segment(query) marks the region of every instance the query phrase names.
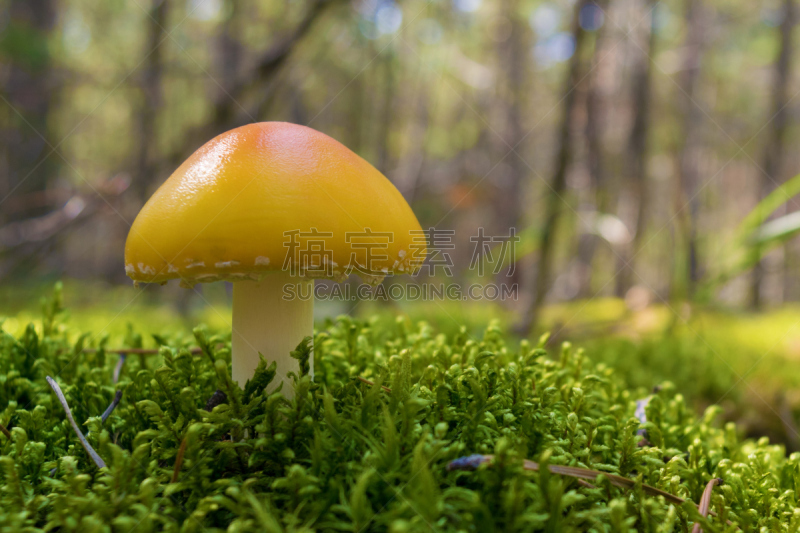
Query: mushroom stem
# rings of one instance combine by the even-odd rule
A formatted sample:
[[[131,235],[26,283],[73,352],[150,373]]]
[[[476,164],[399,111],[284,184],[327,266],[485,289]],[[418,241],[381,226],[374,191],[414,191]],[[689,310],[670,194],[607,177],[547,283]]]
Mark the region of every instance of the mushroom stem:
[[[268,362],[277,361],[277,374],[269,389],[273,390],[284,380],[283,393],[290,400],[294,395],[294,388],[286,374],[291,371],[299,373],[299,362],[289,355],[305,337],[313,335],[313,281],[292,276],[286,271],[267,274],[262,281],[242,281],[233,283],[232,334],[232,378],[242,388],[253,375],[258,365],[260,352]],[[295,290],[285,292],[284,287],[290,284]],[[310,362],[313,376],[313,354]]]

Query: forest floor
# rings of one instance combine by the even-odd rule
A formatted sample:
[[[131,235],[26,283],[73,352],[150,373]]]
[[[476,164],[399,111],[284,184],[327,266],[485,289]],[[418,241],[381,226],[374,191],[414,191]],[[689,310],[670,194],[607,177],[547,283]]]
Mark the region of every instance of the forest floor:
[[[185,316],[156,301],[155,293],[71,285],[43,300],[39,313],[21,306],[2,325],[0,347],[0,531],[104,531],[110,526],[125,531],[379,531],[628,531],[722,530],[724,524],[744,530],[799,531],[800,454],[787,454],[794,415],[786,406],[783,438],[767,439],[747,423],[743,388],[733,370],[720,372],[722,354],[738,365],[751,353],[752,376],[772,367],[775,379],[763,386],[784,387],[793,377],[778,361],[790,343],[763,356],[739,340],[749,338],[745,322],[758,334],[778,334],[758,324],[760,317],[736,317],[705,311],[682,322],[666,311],[652,310],[663,322],[625,311],[621,302],[607,301],[549,308],[548,317],[554,339],[519,340],[506,332],[511,319],[490,306],[427,305],[374,312],[368,304],[350,310],[359,316],[320,317],[314,342],[314,377],[309,374],[310,338],[294,350],[300,372],[291,375],[292,399],[269,387],[277,370],[264,360],[242,390],[230,377],[230,334],[224,305],[203,294],[205,307],[184,301]],[[559,339],[575,315],[581,322],[574,345]],[[122,358],[113,348],[157,346],[161,348]],[[219,322],[215,331],[185,325],[204,316]],[[1,301],[22,305],[34,297],[18,293]],[[760,420],[775,408],[765,401]],[[725,417],[746,423],[744,427],[725,422]],[[782,314],[768,320],[777,329]],[[578,332],[603,331],[581,337]]]
[[[669,382],[699,412],[716,403],[723,409],[723,418],[739,423],[749,437],[768,435],[772,441],[785,443],[790,450],[800,450],[800,439],[795,420],[800,420],[800,306],[786,306],[757,314],[677,304],[653,304],[633,311],[620,299],[607,298],[552,305],[545,309],[540,330],[550,334],[549,348],[555,353],[564,340],[584,349],[593,362],[610,366],[629,388],[644,394]],[[156,346],[152,335],[166,336],[177,331],[189,332],[198,324],[206,324],[210,330],[223,332],[230,328],[230,297],[223,284],[206,285],[199,291],[188,291],[174,287],[149,287],[142,291],[129,287],[74,281],[65,283],[64,294],[68,327],[75,332],[90,332],[95,340],[108,336],[108,347],[124,346],[131,330],[141,334],[145,346]],[[315,309],[319,326],[343,313],[362,318],[373,316],[405,316],[412,322],[427,321],[439,332],[452,336],[461,330],[477,339],[491,322],[498,325],[512,345],[520,341],[512,332],[516,316],[504,307],[483,302],[434,302],[379,304],[372,301],[350,306],[323,302]],[[3,330],[16,336],[31,322],[40,322],[42,298],[51,296],[52,284],[0,289],[0,318]]]

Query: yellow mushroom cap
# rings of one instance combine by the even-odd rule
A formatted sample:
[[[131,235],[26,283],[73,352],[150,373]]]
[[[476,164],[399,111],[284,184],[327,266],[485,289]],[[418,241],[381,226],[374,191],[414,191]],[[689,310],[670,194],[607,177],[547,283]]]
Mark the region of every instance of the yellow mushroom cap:
[[[138,213],[127,238],[125,252],[126,274],[136,282],[160,283],[179,278],[184,286],[205,281],[258,279],[269,271],[289,270],[308,277],[341,279],[352,271],[374,284],[390,273],[414,273],[420,266],[426,255],[425,237],[411,208],[390,181],[367,162],[333,138],[307,127],[279,122],[249,124],[221,134],[198,149],[161,186]]]

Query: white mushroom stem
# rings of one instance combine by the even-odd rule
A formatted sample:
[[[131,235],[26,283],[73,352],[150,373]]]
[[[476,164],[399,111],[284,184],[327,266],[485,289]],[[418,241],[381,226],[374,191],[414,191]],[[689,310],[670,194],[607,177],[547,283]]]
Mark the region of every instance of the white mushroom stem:
[[[262,281],[242,281],[233,283],[232,336],[232,378],[243,388],[248,380],[252,377],[259,362],[259,351],[270,365],[272,360],[277,362],[277,373],[268,390],[273,390],[283,381],[283,394],[290,399],[294,396],[293,382],[286,376],[289,371],[299,374],[299,362],[289,355],[305,337],[313,335],[313,281],[297,277],[284,272],[267,274]],[[284,290],[287,285],[293,286],[291,291]],[[310,362],[313,376],[313,354]],[[293,297],[285,299],[285,295],[293,293]]]

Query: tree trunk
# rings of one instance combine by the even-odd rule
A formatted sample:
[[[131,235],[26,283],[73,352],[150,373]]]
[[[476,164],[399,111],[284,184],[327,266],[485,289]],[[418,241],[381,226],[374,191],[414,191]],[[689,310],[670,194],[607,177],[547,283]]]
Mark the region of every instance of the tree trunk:
[[[770,193],[774,186],[782,182],[781,175],[785,149],[785,140],[789,117],[787,107],[788,101],[788,89],[791,73],[791,64],[793,55],[792,32],[795,25],[796,12],[793,0],[784,0],[784,18],[780,27],[780,51],[774,67],[774,81],[772,89],[772,101],[769,118],[771,121],[768,130],[768,137],[764,149],[762,170],[759,175],[760,198]],[[761,292],[764,276],[764,264],[760,261],[754,267],[751,278],[749,301],[751,308],[756,309],[760,308],[763,302]]]
[[[57,94],[52,74],[48,39],[56,21],[54,0],[12,0],[6,12],[7,21],[4,31],[6,41],[14,35],[27,37],[24,46],[6,46],[5,54],[3,95],[2,116],[3,124],[0,163],[0,203],[10,196],[43,192],[58,172],[60,158],[54,154],[48,143],[54,146],[58,144],[52,137],[48,124],[48,117]],[[0,214],[0,223],[40,215],[47,211],[36,207],[14,210],[14,215]]]
[[[608,25],[604,24],[597,32],[592,59],[592,73],[588,80],[588,89],[586,93],[586,123],[585,132],[587,153],[586,154],[588,170],[591,181],[588,194],[581,211],[585,214],[590,213],[592,217],[597,212],[607,212],[607,202],[605,156],[603,142],[605,104],[602,83],[603,74],[602,55],[605,50],[605,44]],[[580,235],[578,245],[578,259],[579,273],[578,296],[584,298],[591,297],[592,265],[598,237],[592,232],[586,231]],[[608,8],[608,1],[601,1],[596,4],[605,12]]]
[[[382,53],[383,56],[381,64],[383,71],[383,90],[377,139],[377,167],[383,174],[388,176],[391,158],[390,153],[390,136],[393,123],[393,108],[396,85],[395,74],[396,63],[394,49],[389,45]]]
[[[701,0],[687,0],[685,16],[687,31],[683,61],[683,69],[679,84],[681,89],[683,100],[683,143],[680,158],[680,183],[684,203],[688,202],[688,215],[683,215],[683,237],[686,248],[686,289],[688,298],[692,297],[701,272],[700,259],[698,255],[697,229],[700,201],[698,197],[699,185],[699,163],[701,152],[701,135],[702,111],[697,108],[696,99],[700,67],[704,45],[704,7]]]
[[[503,14],[510,22],[510,33],[507,39],[501,43],[499,63],[503,66],[506,92],[503,104],[503,124],[502,133],[503,141],[499,148],[504,154],[511,150],[525,154],[520,145],[524,137],[522,121],[527,52],[526,25],[519,15],[519,0],[505,0],[502,5]],[[529,171],[526,161],[517,153],[511,153],[508,157],[509,173],[502,182],[495,206],[500,235],[510,235],[512,227],[517,235],[521,230],[522,199],[523,183]],[[519,268],[510,268],[502,281],[510,286],[517,285],[518,295],[521,291],[521,273]],[[512,261],[513,257],[498,259]]]
[[[558,220],[565,201],[563,197],[566,187],[567,171],[572,158],[572,140],[571,131],[572,117],[576,101],[576,88],[582,77],[583,69],[581,54],[586,33],[580,26],[580,12],[589,0],[580,0],[575,7],[572,24],[572,32],[575,43],[575,52],[569,61],[568,72],[563,91],[562,113],[558,136],[556,161],[545,209],[546,213],[542,228],[540,240],[538,266],[535,279],[535,292],[532,302],[527,311],[522,326],[526,333],[533,331],[537,325],[538,315],[548,291],[555,233],[557,230]]]
[[[158,160],[157,149],[158,145],[157,124],[158,114],[163,102],[162,88],[163,66],[163,42],[166,36],[166,26],[170,0],[153,0],[148,17],[146,17],[148,38],[143,52],[147,55],[143,69],[141,86],[142,98],[139,113],[139,145],[132,187],[133,191],[143,204],[149,196],[149,189],[157,174]]]
[[[220,74],[222,80],[235,80],[240,76],[244,55],[244,48],[240,40],[244,29],[243,18],[245,14],[242,12],[244,6],[236,0],[228,0],[228,16],[224,21],[217,41],[217,70]]]
[[[625,154],[624,173],[626,184],[630,184],[637,201],[632,243],[620,255],[620,263],[617,270],[615,293],[618,297],[624,297],[633,282],[635,260],[641,252],[647,221],[648,198],[647,175],[647,148],[650,126],[650,105],[652,86],[653,57],[656,45],[657,35],[655,25],[655,10],[656,0],[645,0],[644,7],[648,12],[650,22],[644,48],[639,51],[633,74],[633,108],[634,120],[630,133]]]

